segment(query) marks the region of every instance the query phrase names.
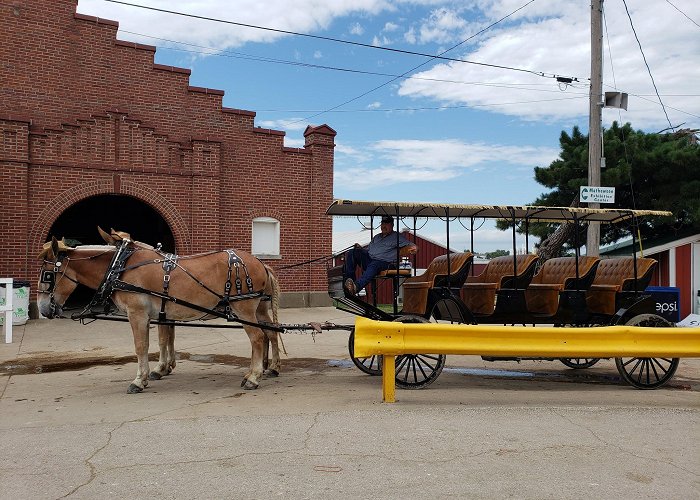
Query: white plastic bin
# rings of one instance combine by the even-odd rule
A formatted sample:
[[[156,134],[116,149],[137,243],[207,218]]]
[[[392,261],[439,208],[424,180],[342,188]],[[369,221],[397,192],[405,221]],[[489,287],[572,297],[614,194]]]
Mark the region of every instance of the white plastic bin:
[[[13,325],[25,325],[29,316],[29,307],[30,283],[26,281],[17,280],[13,282]],[[0,284],[0,306],[5,304],[7,290],[5,284]],[[0,325],[4,325],[4,314],[0,314]]]

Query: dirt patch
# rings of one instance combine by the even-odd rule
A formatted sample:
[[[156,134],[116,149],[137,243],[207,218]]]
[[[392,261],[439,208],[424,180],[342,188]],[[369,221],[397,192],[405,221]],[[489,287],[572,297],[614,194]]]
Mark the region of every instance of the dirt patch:
[[[37,356],[29,356],[0,363],[0,373],[15,375],[82,370],[93,366],[114,365],[124,365],[130,363],[136,363],[136,355],[118,356],[86,356],[81,353],[45,354],[43,353]],[[247,366],[250,362],[249,358],[223,354],[194,354],[187,352],[177,352],[177,359],[209,364],[220,364],[236,366]],[[280,361],[285,369],[308,369],[316,371],[321,371],[330,368],[327,360],[314,358],[291,358]],[[149,353],[149,361],[158,361],[158,353]]]

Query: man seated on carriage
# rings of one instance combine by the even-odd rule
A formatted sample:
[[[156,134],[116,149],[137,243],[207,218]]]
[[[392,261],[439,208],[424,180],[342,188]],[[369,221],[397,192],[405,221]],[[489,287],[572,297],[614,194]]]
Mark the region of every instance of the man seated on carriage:
[[[381,220],[381,232],[372,239],[367,249],[357,244],[346,253],[343,271],[344,287],[349,294],[354,295],[361,290],[379,273],[391,268],[395,268],[397,259],[397,243],[399,248],[408,247],[409,254],[415,254],[417,250],[416,245],[407,240],[402,234],[397,234],[394,230],[394,220],[392,216],[384,216]],[[357,266],[361,266],[363,273],[355,282],[355,271]]]

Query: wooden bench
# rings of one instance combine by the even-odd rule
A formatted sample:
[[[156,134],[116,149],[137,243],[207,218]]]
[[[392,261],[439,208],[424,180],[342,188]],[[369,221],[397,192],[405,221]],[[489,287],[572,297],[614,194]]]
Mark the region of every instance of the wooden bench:
[[[461,288],[467,278],[474,255],[470,252],[450,253],[450,272],[448,280],[448,266],[447,255],[437,256],[429,265],[425,272],[420,275],[408,278],[403,282],[403,313],[422,315],[426,313],[428,292],[431,288],[445,286]]]
[[[497,290],[504,288],[525,288],[530,282],[533,276],[538,258],[535,254],[522,254],[515,256],[517,275],[514,275],[514,257],[510,255],[495,258],[490,261],[482,273],[478,276],[468,277],[460,292],[462,300],[473,314],[489,315],[494,312]]]
[[[635,288],[634,258],[630,256],[604,259],[599,263],[594,280],[586,295],[586,304],[589,312],[610,315],[616,314],[618,293],[628,291],[642,291],[648,286],[657,263],[656,259],[646,258],[637,258],[637,280]]]
[[[600,259],[596,257],[582,256],[579,260],[579,280],[576,279],[576,257],[563,257],[550,259],[546,261],[540,270],[533,278],[530,284],[525,291],[526,306],[530,313],[552,316],[557,312],[559,301],[559,292],[563,290],[587,290],[592,284]]]

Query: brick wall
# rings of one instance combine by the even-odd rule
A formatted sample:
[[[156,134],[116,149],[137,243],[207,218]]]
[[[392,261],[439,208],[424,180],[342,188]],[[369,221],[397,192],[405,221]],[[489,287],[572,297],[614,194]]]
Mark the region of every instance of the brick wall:
[[[76,14],[76,0],[11,0],[0,5],[0,197],[3,207],[0,213],[0,275],[35,281],[37,272],[35,258],[54,221],[69,207],[90,196],[113,193],[134,197],[155,208],[169,225],[180,254],[232,247],[250,251],[252,219],[264,215],[280,220],[282,259],[269,262],[274,268],[331,253],[331,220],[323,214],[332,197],[334,130],[326,125],[307,128],[305,148],[284,148],[284,132],[254,127],[255,112],[222,107],[223,91],[189,86],[190,70],[154,64],[155,47],[117,40],[117,22]],[[323,265],[279,272],[283,291],[323,291],[326,287]]]

